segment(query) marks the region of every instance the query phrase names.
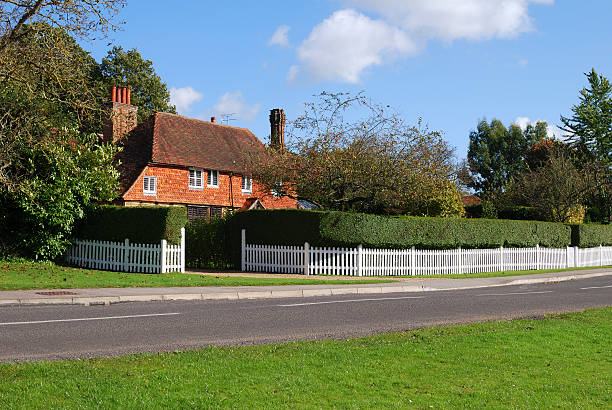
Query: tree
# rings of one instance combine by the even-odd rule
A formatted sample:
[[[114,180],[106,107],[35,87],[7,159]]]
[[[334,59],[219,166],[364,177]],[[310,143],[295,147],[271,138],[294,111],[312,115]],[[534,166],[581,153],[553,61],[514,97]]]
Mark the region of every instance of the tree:
[[[544,220],[555,222],[574,223],[582,223],[586,210],[586,206],[592,197],[605,182],[605,172],[602,172],[603,168],[596,162],[582,163],[572,156],[572,151],[565,148],[561,142],[553,145],[547,143],[547,153],[534,163],[532,168],[525,169],[507,191],[506,198],[515,205],[522,205],[535,208]]]
[[[562,130],[568,133],[572,145],[587,152],[596,159],[610,164],[612,149],[612,86],[607,79],[592,69],[590,73],[585,73],[590,86],[583,88],[580,92],[580,102],[572,107],[573,116],[569,117],[561,116]]]
[[[0,252],[17,252],[41,258],[54,258],[63,252],[73,224],[94,202],[112,200],[117,190],[117,172],[112,165],[113,157],[117,150],[114,146],[97,144],[97,136],[83,131],[86,120],[98,107],[91,84],[91,69],[95,67],[95,61],[79,47],[69,33],[88,39],[95,34],[104,34],[116,27],[112,21],[114,15],[123,4],[123,0],[43,0],[21,1],[0,1],[0,207]]]
[[[480,195],[486,197],[503,191],[508,184],[525,168],[525,156],[528,149],[533,145],[545,138],[547,134],[545,122],[539,122],[534,126],[530,124],[523,132],[519,126],[514,124],[507,128],[498,120],[493,120],[490,124],[483,120],[478,125],[477,130],[470,133],[469,140],[468,160],[470,179],[467,184]]]
[[[438,132],[431,131],[420,123],[416,126],[409,126],[387,108],[373,103],[363,95],[324,93],[318,96],[318,101],[306,104],[306,112],[291,124],[288,136],[289,149],[269,148],[267,152],[252,159],[249,167],[254,178],[265,186],[265,190],[287,196],[306,199],[326,209],[385,214],[403,214],[441,216],[462,215],[463,209],[458,192],[452,181],[452,151]]]
[[[99,81],[99,98],[106,102],[108,95],[108,90],[110,85],[125,86],[130,86],[132,93],[132,104],[139,106],[138,120],[141,121],[156,112],[168,112],[176,114],[176,108],[170,104],[170,95],[166,85],[154,70],[152,61],[144,59],[136,49],[124,51],[122,47],[113,47],[99,65],[95,78]]]

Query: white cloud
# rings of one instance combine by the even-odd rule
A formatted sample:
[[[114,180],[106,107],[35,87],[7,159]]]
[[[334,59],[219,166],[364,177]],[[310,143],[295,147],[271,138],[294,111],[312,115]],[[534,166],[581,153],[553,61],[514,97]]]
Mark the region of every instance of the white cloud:
[[[184,113],[188,112],[190,107],[194,104],[202,100],[203,94],[198,92],[190,86],[181,88],[171,87],[170,90],[170,103],[176,106],[178,113]]]
[[[285,47],[289,46],[289,42],[288,33],[291,27],[287,25],[280,25],[276,30],[268,42],[268,45],[273,46],[271,45],[276,45]]]
[[[529,3],[548,4],[554,4],[554,0],[399,0],[344,0],[348,5],[377,13],[414,35],[424,38],[438,38],[451,41],[458,39],[485,40],[495,38],[509,38],[525,32],[533,30],[533,23],[528,11]]]
[[[207,119],[211,116],[215,116],[220,118],[224,115],[230,115],[235,119],[249,121],[255,118],[259,112],[262,104],[248,104],[245,100],[242,92],[239,90],[232,93],[228,92],[222,95],[218,100],[215,105],[206,112],[211,115],[202,116]]]
[[[558,127],[547,122],[547,130],[547,134],[548,138],[554,138],[562,141],[566,139],[567,135],[565,132]],[[514,124],[518,125],[522,130],[526,129],[528,125],[534,125],[538,122],[546,122],[540,119],[533,121],[528,117],[518,117],[514,122]]]
[[[369,67],[382,64],[400,56],[414,54],[418,49],[414,42],[401,30],[388,24],[381,20],[373,20],[362,14],[350,9],[338,11],[315,27],[307,39],[302,42],[298,49],[298,56],[308,76],[316,80],[339,80],[351,83],[358,83],[362,72]],[[288,80],[295,80],[296,74],[303,72],[300,67],[292,67],[288,75]]]

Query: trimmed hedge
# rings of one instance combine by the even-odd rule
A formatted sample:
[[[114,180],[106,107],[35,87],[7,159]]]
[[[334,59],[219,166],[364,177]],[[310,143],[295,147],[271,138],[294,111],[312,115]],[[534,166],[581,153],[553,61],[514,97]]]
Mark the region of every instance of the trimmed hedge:
[[[565,224],[533,221],[444,218],[396,217],[353,213],[294,210],[254,210],[236,213],[229,221],[229,225],[234,262],[240,259],[240,229],[247,229],[247,243],[279,245],[303,245],[305,241],[314,246],[356,246],[360,244],[370,248],[409,248],[413,246],[423,249],[481,248],[512,247],[532,247],[538,244],[545,247],[564,247],[571,243],[571,228]]]
[[[134,243],[158,243],[165,238],[170,244],[180,244],[181,236],[180,230],[187,224],[187,212],[185,207],[134,207],[102,206],[89,213],[86,218],[79,223],[73,232],[73,238],[109,241],[123,241],[127,238]]]
[[[582,224],[580,225],[572,225],[572,246],[577,246],[583,248],[594,247],[601,245],[607,246],[612,245],[612,225],[590,224]]]
[[[235,267],[231,262],[227,238],[226,219],[218,218],[213,218],[209,221],[205,218],[201,218],[188,223],[186,227],[186,258],[185,262],[187,267],[199,269],[222,269]]]

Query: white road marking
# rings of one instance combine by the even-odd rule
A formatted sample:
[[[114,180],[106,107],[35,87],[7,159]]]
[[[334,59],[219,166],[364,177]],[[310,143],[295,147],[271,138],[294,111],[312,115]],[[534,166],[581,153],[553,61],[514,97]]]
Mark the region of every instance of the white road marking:
[[[357,299],[346,300],[330,301],[317,302],[301,303],[294,304],[276,305],[279,307],[294,307],[298,306],[319,305],[323,304],[346,303],[356,302],[375,301],[393,300],[408,299],[418,299],[425,298],[422,296],[413,296],[411,297],[395,297],[379,298]]]
[[[591,287],[579,288],[582,290],[595,289],[612,288],[612,285],[607,285],[609,286],[597,286]]]
[[[120,316],[98,317],[68,319],[46,320],[36,321],[14,322],[10,322],[0,323],[0,326],[16,325],[35,324],[66,322],[87,321],[106,320],[147,317],[166,316],[178,315],[181,313],[160,313],[156,314],[132,315]]]
[[[476,296],[498,296],[517,295],[536,294],[554,293],[552,292],[554,291],[535,291],[531,292],[519,292],[507,293],[487,294],[482,294]]]

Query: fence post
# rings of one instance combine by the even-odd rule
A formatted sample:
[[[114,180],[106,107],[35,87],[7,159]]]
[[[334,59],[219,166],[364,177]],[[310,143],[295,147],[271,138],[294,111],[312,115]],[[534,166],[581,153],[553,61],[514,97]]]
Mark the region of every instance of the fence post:
[[[162,239],[161,242],[161,272],[159,273],[165,273],[166,269],[166,249],[167,241],[164,239]]]
[[[124,242],[123,262],[123,270],[124,272],[128,272],[129,266],[128,267],[129,251],[129,239],[126,238]]]
[[[246,271],[246,230],[242,228],[241,233],[241,269],[242,271]]]
[[[184,273],[185,271],[186,250],[185,241],[185,227],[181,228],[181,251],[180,249],[181,257],[181,273]]]
[[[462,249],[460,246],[458,249],[459,260],[458,265],[458,272],[459,274],[463,274],[463,262],[462,253]]]
[[[602,244],[600,244],[599,249],[599,262],[598,266],[603,266],[603,257],[602,252],[603,254],[603,248]]]
[[[310,274],[309,269],[309,261],[310,247],[308,242],[305,242],[304,247],[304,256],[303,273],[304,275],[308,275]]]
[[[539,244],[536,244],[536,270],[540,270],[540,249]]]
[[[577,246],[574,246],[574,267],[580,267],[579,260],[579,250]]]
[[[363,276],[362,270],[363,262],[362,246],[360,243],[357,248],[357,276]]]
[[[574,266],[570,266],[570,247],[568,246],[566,246],[566,262],[565,267],[568,268],[572,267]]]
[[[415,275],[415,246],[411,247],[410,256],[410,275],[413,276]]]
[[[504,250],[503,246],[500,246],[500,272],[503,272],[504,270]]]

